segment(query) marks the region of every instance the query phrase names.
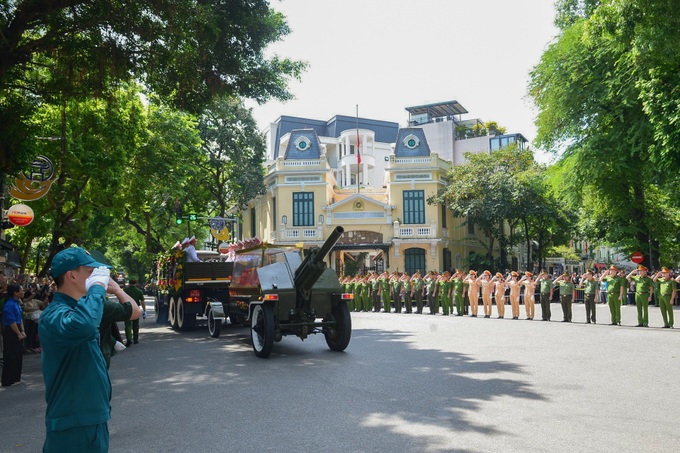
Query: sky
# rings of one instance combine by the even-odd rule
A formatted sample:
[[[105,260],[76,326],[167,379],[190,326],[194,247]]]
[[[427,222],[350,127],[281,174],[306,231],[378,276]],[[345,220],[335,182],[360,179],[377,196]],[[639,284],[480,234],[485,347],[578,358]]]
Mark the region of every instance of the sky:
[[[285,14],[291,33],[268,48],[268,54],[305,61],[309,64],[300,81],[290,81],[289,88],[296,99],[285,102],[271,101],[262,105],[248,103],[261,130],[282,115],[328,120],[336,115],[356,115],[357,104],[359,117],[396,122],[405,127],[408,117],[405,107],[455,100],[470,112],[463,119],[480,118],[484,121],[496,121],[510,133],[521,132],[531,143],[537,135],[534,120],[536,111],[527,95],[528,75],[558,31],[553,24],[555,3],[551,0],[409,0],[272,0],[271,7]],[[547,161],[551,158],[538,150],[537,159]]]

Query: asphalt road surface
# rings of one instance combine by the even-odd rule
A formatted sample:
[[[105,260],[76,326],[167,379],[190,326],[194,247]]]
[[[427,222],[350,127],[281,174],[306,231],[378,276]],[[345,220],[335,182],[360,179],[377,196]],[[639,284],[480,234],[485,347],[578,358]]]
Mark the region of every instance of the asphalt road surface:
[[[674,452],[680,450],[680,391],[680,330],[663,329],[659,307],[650,307],[650,328],[636,328],[636,307],[622,307],[623,327],[608,326],[608,307],[598,304],[598,325],[585,325],[584,305],[574,304],[574,323],[555,322],[562,317],[559,304],[552,304],[553,322],[403,314],[353,313],[353,338],[345,353],[330,352],[320,334],[301,342],[297,337],[284,337],[267,360],[254,357],[247,327],[224,326],[220,339],[210,339],[204,326],[184,334],[156,324],[153,316],[142,322],[141,342],[113,357],[110,373],[113,385],[112,418],[109,424],[111,452],[440,452]],[[0,389],[0,452],[39,452],[44,438],[44,390],[38,355],[25,355],[23,385]]]

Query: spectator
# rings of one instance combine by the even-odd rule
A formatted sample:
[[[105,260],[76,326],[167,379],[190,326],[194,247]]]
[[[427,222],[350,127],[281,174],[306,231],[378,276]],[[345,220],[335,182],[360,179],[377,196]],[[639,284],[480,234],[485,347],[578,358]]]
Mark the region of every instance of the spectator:
[[[7,288],[7,300],[4,305],[2,311],[2,326],[3,348],[4,365],[2,371],[1,386],[6,387],[17,384],[21,384],[21,377],[23,361],[23,341],[26,337],[23,321],[22,311],[20,303],[23,292],[23,286],[15,284],[10,284]]]

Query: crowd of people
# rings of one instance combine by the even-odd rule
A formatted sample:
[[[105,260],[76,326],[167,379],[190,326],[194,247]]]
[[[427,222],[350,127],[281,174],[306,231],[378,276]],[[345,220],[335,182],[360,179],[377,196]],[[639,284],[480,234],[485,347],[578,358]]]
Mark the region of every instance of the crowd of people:
[[[628,273],[613,266],[601,272],[587,271],[581,275],[567,272],[554,276],[544,271],[535,276],[530,270],[521,274],[515,271],[495,274],[487,270],[479,273],[475,270],[438,273],[432,270],[423,276],[419,270],[412,275],[396,272],[374,272],[342,277],[340,281],[346,293],[354,294],[349,307],[351,311],[393,312],[402,313],[402,304],[404,312],[421,314],[426,306],[432,316],[436,314],[491,318],[496,306],[496,318],[506,318],[506,306],[509,305],[509,318],[520,319],[520,305],[524,306],[526,320],[534,320],[536,300],[540,302],[542,321],[551,321],[551,303],[558,297],[562,310],[563,322],[572,322],[572,303],[576,300],[584,302],[586,310],[586,323],[597,323],[596,303],[605,303],[609,305],[612,325],[621,325],[621,304],[632,303],[638,307],[638,327],[649,327],[648,308],[650,304],[660,306],[665,328],[673,328],[674,322],[673,312],[680,275],[672,276],[670,269],[664,267],[659,272],[649,273],[647,267],[641,266]]]

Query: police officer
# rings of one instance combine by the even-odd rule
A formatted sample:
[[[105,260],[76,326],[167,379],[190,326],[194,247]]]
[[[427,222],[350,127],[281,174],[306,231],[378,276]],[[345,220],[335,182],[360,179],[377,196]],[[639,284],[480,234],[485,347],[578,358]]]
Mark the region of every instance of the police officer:
[[[415,274],[411,277],[412,287],[412,297],[415,298],[417,310],[415,313],[422,314],[423,304],[423,294],[424,282],[421,276],[420,270],[417,270]]]
[[[631,271],[626,277],[627,281],[635,281],[635,301],[638,317],[638,322],[637,327],[648,327],[648,306],[653,294],[653,280],[646,275],[648,270],[644,265],[639,265],[636,270]]]
[[[574,288],[574,285],[568,272],[564,272],[561,276],[554,280],[553,284],[559,285],[560,291],[560,301],[563,313],[563,322],[572,322],[572,300]]]
[[[429,271],[424,279],[427,301],[430,313],[432,315],[436,314],[438,310],[436,298],[437,279],[438,278],[434,271]]]
[[[589,271],[584,273],[582,277],[581,285],[584,289],[584,300],[586,312],[586,323],[596,323],[596,307],[595,302],[599,288],[599,283],[595,280],[592,272]]]
[[[600,279],[600,282],[607,282],[607,292],[608,304],[610,309],[611,319],[611,325],[620,325],[621,317],[621,301],[623,297],[624,285],[622,287],[620,278],[617,276],[618,270],[617,266],[612,265],[608,272],[603,273]]]
[[[540,301],[542,313],[542,321],[551,321],[551,306],[550,306],[553,295],[553,291],[554,285],[552,281],[545,270],[539,274],[537,281],[540,289]]]
[[[383,305],[383,309],[385,313],[391,313],[390,296],[390,287],[389,274],[386,270],[380,275],[379,279],[380,286],[380,294],[382,301]]]
[[[670,271],[667,267],[662,267],[662,270],[654,276],[654,281],[659,281],[659,294],[660,292],[659,302],[664,323],[664,328],[673,328],[674,323],[673,302],[676,296],[677,282],[670,277]]]

